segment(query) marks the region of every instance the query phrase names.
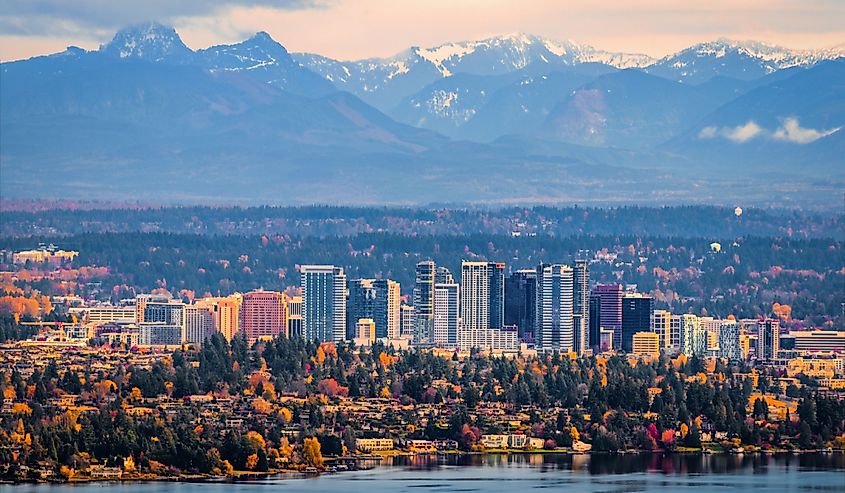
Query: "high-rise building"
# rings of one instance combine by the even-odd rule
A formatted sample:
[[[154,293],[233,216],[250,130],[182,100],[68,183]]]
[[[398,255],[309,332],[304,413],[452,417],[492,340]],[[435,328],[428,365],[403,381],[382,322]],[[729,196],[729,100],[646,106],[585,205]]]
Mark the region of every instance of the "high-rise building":
[[[647,331],[649,332],[638,332],[632,335],[631,342],[632,344],[630,353],[638,355],[647,355],[656,358],[660,355],[659,337],[657,333]]]
[[[460,285],[453,283],[435,283],[434,304],[434,326],[433,341],[435,345],[443,347],[443,346],[454,347],[458,344],[458,338],[460,314]]]
[[[706,334],[707,342],[707,350],[710,352],[714,352],[718,350],[719,344],[719,333],[722,322],[722,320],[711,317],[699,317],[699,322]]]
[[[721,323],[718,336],[719,342],[719,357],[727,359],[731,361],[740,361],[742,358],[742,352],[740,342],[740,325],[736,321],[726,320]]]
[[[633,352],[633,335],[639,332],[651,332],[652,315],[654,310],[654,299],[650,296],[637,293],[630,293],[623,296],[622,303],[622,350],[626,352]]]
[[[463,261],[462,265],[461,286],[461,333],[496,328],[502,328],[504,324],[504,264],[491,262],[473,262]]]
[[[593,349],[594,353],[607,350],[607,347],[602,347],[601,340],[601,297],[597,295],[590,295],[589,299],[588,324],[588,340],[589,346]]]
[[[575,331],[573,314],[574,304],[574,270],[569,266],[558,264],[546,265],[542,264],[537,267],[536,274],[537,283],[535,337],[535,346],[538,350],[567,352],[574,351],[574,339]]]
[[[502,262],[489,262],[490,283],[489,306],[489,312],[490,320],[489,324],[490,328],[502,329],[505,325],[504,314],[504,307],[505,301],[504,297],[505,271],[506,265]]]
[[[486,332],[492,329],[501,329],[504,325],[504,263],[486,262],[471,262],[463,261],[462,267],[460,299],[461,311],[460,331],[458,336],[460,345],[465,348],[468,344],[461,340],[485,342],[491,340]]]
[[[415,321],[414,316],[414,307],[411,305],[400,304],[400,332],[399,337],[412,339],[414,334],[414,325]]]
[[[191,305],[186,305],[184,309],[184,338],[185,343],[202,344],[207,337],[211,335],[214,331],[213,305],[204,300],[200,300],[196,303]]]
[[[779,347],[779,337],[780,329],[778,320],[770,319],[764,319],[757,322],[757,333],[758,337],[757,344],[757,360],[766,361],[772,360],[778,357]]]
[[[662,348],[667,348],[671,347],[670,342],[670,329],[672,317],[671,311],[663,310],[654,310],[652,315],[651,326],[651,330],[658,335],[659,341],[659,346]]]
[[[512,272],[505,282],[505,325],[517,327],[520,340],[533,340],[534,336],[536,305],[536,280],[537,274],[535,269],[526,269]]]
[[[304,265],[300,269],[302,297],[303,329],[304,335],[307,340],[326,342],[330,341],[339,342],[344,341],[346,334],[346,277],[343,268],[331,265]]]
[[[302,296],[293,296],[288,299],[287,308],[288,338],[303,338],[302,313]]]
[[[585,259],[576,259],[573,271],[574,280],[573,287],[574,302],[573,307],[574,343],[574,351],[579,355],[584,353],[584,351],[590,347],[589,338],[589,311],[590,305],[589,301],[590,297],[589,286],[589,262]]]
[[[618,284],[611,284],[607,285],[599,284],[592,290],[592,294],[600,297],[600,321],[601,327],[609,330],[613,330],[613,344],[614,348],[619,349],[621,345],[622,305],[622,299],[623,293],[622,286]]]
[[[136,321],[138,324],[145,323],[161,323],[169,325],[176,325],[181,326],[183,322],[184,303],[179,300],[175,300],[165,295],[139,295],[136,299]]]
[[[455,284],[454,279],[452,274],[448,268],[442,266],[436,267],[434,284]]]
[[[203,301],[210,303],[212,307],[214,330],[220,333],[227,341],[231,341],[234,336],[240,331],[240,307],[242,300],[242,296],[238,294],[227,297],[210,298]]]
[[[413,293],[414,313],[414,344],[420,346],[428,346],[433,344],[434,316],[434,291],[436,267],[433,261],[424,261],[417,263],[415,271],[415,285]]]
[[[373,285],[374,279],[354,279],[348,281],[346,336],[347,339],[353,339],[357,337],[356,332],[359,319],[374,319],[374,307],[376,295],[376,291]]]
[[[258,290],[243,294],[240,310],[240,329],[250,343],[262,338],[271,338],[281,335],[287,337],[287,306],[288,296],[282,292]]]
[[[349,281],[347,307],[347,338],[354,338],[358,320],[364,318],[372,319],[376,325],[376,337],[381,338],[389,337],[394,338],[398,337],[399,331],[400,284],[394,281],[378,279],[357,279]]]
[[[680,331],[682,352],[688,356],[705,356],[707,348],[707,336],[705,331],[702,327],[697,316],[692,314],[684,314],[680,316]]]
[[[393,339],[398,338],[400,330],[400,318],[401,288],[398,282],[388,279],[379,279],[373,281],[373,287],[375,291],[375,298],[373,306],[373,318],[376,325],[376,337]]]

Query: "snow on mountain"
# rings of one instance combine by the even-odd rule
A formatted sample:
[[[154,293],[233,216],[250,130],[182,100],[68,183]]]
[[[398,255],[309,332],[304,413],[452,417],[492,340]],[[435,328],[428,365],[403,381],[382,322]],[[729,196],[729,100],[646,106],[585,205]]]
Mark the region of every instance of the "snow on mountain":
[[[582,45],[569,40],[561,42],[523,33],[516,33],[482,40],[447,44],[419,51],[421,56],[439,68],[445,77],[452,73],[463,72],[483,75],[489,73],[504,73],[522,69],[533,64],[543,64],[553,66],[569,66],[584,63],[598,62],[603,63],[612,62],[616,68],[641,67],[654,61],[646,55],[634,54],[614,53],[598,50],[588,45]]]
[[[125,59],[131,58],[154,62],[185,63],[192,61],[194,52],[184,44],[174,28],[154,22],[150,22],[127,27],[117,32],[111,42],[100,47],[100,53]]]
[[[746,80],[752,80],[786,68],[811,66],[821,61],[838,58],[845,56],[845,45],[819,50],[794,50],[770,44],[753,41],[737,41],[725,39],[719,39],[714,41],[697,44],[660,60],[646,68],[648,72],[681,82],[700,83],[716,76],[723,76]]]
[[[258,79],[260,81],[293,93],[312,96],[328,94],[336,90],[330,82],[303,67],[293,59],[285,48],[265,32],[259,32],[243,42],[229,45],[217,45],[196,52],[197,57],[211,73],[237,73]]]
[[[653,59],[645,55],[607,52],[569,41],[562,42],[522,33],[516,33],[480,40],[449,43],[429,48],[412,47],[391,57],[344,62],[306,53],[292,55],[304,66],[330,80],[339,88],[353,93],[384,111],[389,111],[401,101],[439,79],[449,77],[459,73],[485,76],[511,73],[532,66],[549,67],[538,71],[550,72],[557,68],[586,63],[604,63],[619,68],[642,67],[652,63]]]
[[[265,32],[261,32],[238,44],[213,46],[197,52],[202,56],[207,59],[211,72],[226,71],[236,71],[253,70],[284,63],[294,63],[283,46],[275,41]]]

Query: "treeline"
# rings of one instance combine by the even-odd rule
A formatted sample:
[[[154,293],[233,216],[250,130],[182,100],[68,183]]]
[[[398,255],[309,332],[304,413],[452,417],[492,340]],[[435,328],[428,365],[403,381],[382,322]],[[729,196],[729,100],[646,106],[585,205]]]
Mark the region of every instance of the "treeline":
[[[225,294],[259,288],[278,289],[299,284],[297,265],[309,263],[337,264],[345,267],[348,278],[369,277],[393,278],[401,283],[404,295],[412,292],[416,262],[430,258],[447,267],[459,277],[461,259],[505,261],[511,269],[532,268],[540,262],[569,262],[580,250],[613,254],[591,266],[594,281],[636,284],[640,291],[654,294],[659,308],[719,316],[753,317],[770,314],[774,303],[791,305],[793,317],[810,325],[836,324],[841,312],[841,294],[845,289],[845,273],[842,269],[843,242],[835,240],[748,237],[721,243],[721,252],[711,251],[712,238],[646,237],[636,235],[544,237],[475,234],[434,236],[367,233],[349,237],[229,236],[159,233],[86,233],[62,239],[62,247],[80,250],[77,265],[104,266],[110,270],[102,277],[82,284],[83,294],[115,300],[164,287],[177,295],[184,290],[197,296]],[[69,283],[55,284],[45,278],[29,286],[45,294],[65,294]],[[18,249],[49,238],[7,239],[3,247]]]
[[[606,208],[582,207],[546,207],[474,208],[452,207],[426,208],[374,207],[368,208],[317,206],[295,207],[202,207],[187,207],[69,210],[3,211],[0,232],[3,237],[28,237],[34,235],[64,236],[90,232],[162,232],[222,235],[235,234],[242,235],[275,234],[299,236],[350,236],[368,232],[384,232],[411,235],[509,234],[514,231],[561,237],[573,235],[643,235],[651,237],[703,237],[726,240],[742,236],[815,238],[840,238],[844,215],[834,213],[788,210],[746,209],[738,218],[732,208],[710,206],[644,207],[637,206]]]

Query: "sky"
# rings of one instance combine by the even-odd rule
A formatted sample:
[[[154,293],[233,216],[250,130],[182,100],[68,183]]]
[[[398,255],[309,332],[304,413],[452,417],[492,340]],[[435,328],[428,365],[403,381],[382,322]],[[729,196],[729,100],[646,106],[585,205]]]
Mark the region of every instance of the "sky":
[[[343,60],[392,55],[410,46],[429,47],[452,41],[474,40],[519,31],[559,40],[568,39],[606,50],[643,53],[656,57],[668,55],[693,44],[722,37],[739,40],[756,40],[798,49],[825,48],[845,43],[845,0],[434,0],[0,0],[0,60],[7,61],[61,51],[70,44],[93,50],[110,40],[116,30],[136,22],[157,21],[174,26],[188,46],[196,50],[215,44],[238,42],[258,31],[265,31],[292,52],[307,51]]]

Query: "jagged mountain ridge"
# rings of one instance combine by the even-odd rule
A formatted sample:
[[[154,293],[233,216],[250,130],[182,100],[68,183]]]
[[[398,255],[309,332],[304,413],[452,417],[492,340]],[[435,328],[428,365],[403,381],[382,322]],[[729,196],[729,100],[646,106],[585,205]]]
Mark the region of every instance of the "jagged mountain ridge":
[[[191,51],[173,29],[152,23],[120,30],[111,42],[92,52],[73,47],[57,54],[2,64],[1,160],[4,193],[40,193],[62,187],[80,194],[116,193],[215,198],[277,197],[284,202],[387,200],[413,202],[457,195],[466,201],[559,200],[586,183],[602,187],[601,195],[621,192],[659,198],[649,172],[605,176],[600,169],[662,168],[668,184],[712,174],[710,162],[734,163],[740,158],[752,164],[742,171],[748,174],[776,166],[816,180],[820,168],[842,177],[841,129],[845,124],[841,84],[819,96],[806,87],[785,93],[790,100],[767,99],[769,121],[759,119],[751,106],[739,105],[735,116],[716,107],[763,86],[768,87],[806,73],[825,81],[841,73],[819,70],[811,56],[791,58],[775,50],[764,54],[768,63],[789,66],[761,78],[719,75],[726,70],[714,66],[714,76],[701,82],[643,73],[648,67],[621,70],[595,60],[571,44],[550,45],[526,37],[428,50],[413,48],[389,60],[365,59],[357,72],[324,57],[335,78],[371,80],[374,89],[365,94],[384,103],[391,97],[408,104],[383,113],[303,66],[265,32],[238,43]],[[725,142],[750,117],[766,125],[762,137],[742,143]],[[710,46],[700,58],[727,61],[731,58]],[[659,145],[692,129],[699,130],[679,145]],[[836,57],[836,48],[812,57]],[[599,61],[615,57],[593,53]],[[402,125],[397,120],[440,133]],[[787,141],[775,132],[791,132]]]
[[[663,58],[644,68],[648,72],[676,81],[695,84],[704,82],[716,76],[723,76],[746,80],[752,80],[772,73],[776,71],[794,67],[809,67],[821,61],[845,57],[845,44],[825,49],[815,50],[794,50],[770,44],[753,41],[736,41],[722,38],[717,40],[694,45],[679,52]]]

